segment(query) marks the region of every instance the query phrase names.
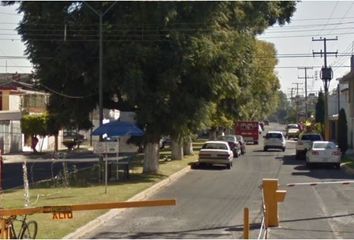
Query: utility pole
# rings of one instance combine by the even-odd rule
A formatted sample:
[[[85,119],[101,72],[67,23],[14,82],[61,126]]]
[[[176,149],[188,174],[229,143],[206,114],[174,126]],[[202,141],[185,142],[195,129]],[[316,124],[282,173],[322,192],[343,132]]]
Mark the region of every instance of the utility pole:
[[[307,70],[309,69],[313,69],[313,67],[300,67],[297,69],[301,70],[303,69],[305,70],[305,74],[304,77],[298,77],[298,79],[304,79],[305,81],[305,115],[307,119],[308,117],[308,104],[307,100],[308,102],[307,95],[307,79],[313,79],[313,77],[307,77]]]
[[[297,85],[296,90],[296,94],[298,97],[299,93],[299,85],[302,85],[304,83],[292,83],[296,85]]]
[[[302,83],[292,83],[296,85],[296,94],[295,98],[296,110],[297,114],[296,119],[298,123],[299,121],[299,85],[302,85]]]
[[[292,102],[293,99],[293,90],[296,88],[292,88],[290,89],[291,93],[290,91],[290,98]]]
[[[320,54],[320,56],[324,55],[324,67],[321,68],[321,79],[324,81],[325,99],[324,119],[325,123],[324,136],[325,140],[329,141],[329,129],[328,108],[328,89],[330,80],[333,78],[333,73],[332,68],[327,66],[327,55],[336,55],[337,57],[338,51],[334,52],[328,52],[327,49],[327,41],[331,41],[338,40],[338,37],[329,39],[320,37],[321,38],[317,39],[312,38],[312,41],[323,41],[324,43],[324,50],[319,52],[314,52],[313,50],[313,55]]]

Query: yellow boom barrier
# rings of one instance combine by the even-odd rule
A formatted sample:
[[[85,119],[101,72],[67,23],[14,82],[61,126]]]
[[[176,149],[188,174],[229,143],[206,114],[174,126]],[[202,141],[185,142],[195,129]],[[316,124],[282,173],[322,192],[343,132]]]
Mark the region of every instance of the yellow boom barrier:
[[[176,200],[172,199],[164,199],[162,200],[155,200],[139,201],[123,202],[101,203],[80,204],[76,205],[49,206],[37,207],[33,208],[15,209],[0,209],[0,235],[2,239],[7,239],[9,235],[6,225],[7,225],[7,218],[12,216],[23,215],[29,215],[37,213],[53,213],[53,220],[66,219],[72,219],[73,217],[72,211],[98,210],[102,209],[125,208],[150,207],[165,206],[169,206],[176,205]]]

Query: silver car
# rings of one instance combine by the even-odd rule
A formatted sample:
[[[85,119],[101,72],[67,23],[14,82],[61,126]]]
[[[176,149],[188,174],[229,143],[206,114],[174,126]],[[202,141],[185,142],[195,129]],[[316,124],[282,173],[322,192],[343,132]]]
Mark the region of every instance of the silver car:
[[[264,151],[268,151],[268,149],[280,149],[283,151],[285,151],[286,147],[286,141],[284,136],[282,132],[278,131],[268,131],[266,135],[264,137]]]

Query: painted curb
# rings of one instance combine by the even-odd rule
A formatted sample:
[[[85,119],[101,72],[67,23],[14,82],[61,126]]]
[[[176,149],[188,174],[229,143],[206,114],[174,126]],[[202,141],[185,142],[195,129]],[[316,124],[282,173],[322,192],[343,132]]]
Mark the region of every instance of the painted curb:
[[[84,238],[88,234],[100,226],[104,224],[127,209],[111,209],[106,213],[102,215],[91,221],[85,225],[75,230],[76,231],[67,235],[62,239],[77,239]],[[143,200],[155,193],[163,187],[164,187],[181,177],[189,171],[192,167],[188,166],[173,174],[167,178],[159,182],[147,189],[139,193],[127,200],[128,201],[136,201]]]

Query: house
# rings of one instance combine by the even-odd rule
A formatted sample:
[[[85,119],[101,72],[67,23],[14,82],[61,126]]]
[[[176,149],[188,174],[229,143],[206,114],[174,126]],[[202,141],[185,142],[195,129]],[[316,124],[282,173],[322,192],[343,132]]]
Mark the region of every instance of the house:
[[[348,84],[344,83],[339,79],[339,84],[338,84],[336,89],[335,89],[329,94],[328,99],[328,108],[329,130],[329,139],[332,140],[336,141],[337,137],[338,121],[338,116],[340,109],[344,109],[346,113],[347,114],[349,110],[348,101]]]
[[[49,98],[49,94],[35,90],[32,85],[32,78],[31,74],[3,73],[0,76],[0,94],[1,92],[0,101],[0,148],[3,153],[13,153],[23,151],[28,142],[24,137],[21,131],[21,124],[20,122],[23,114],[39,114],[45,112],[47,103]],[[48,147],[48,140],[44,141],[42,138],[41,147]]]
[[[340,93],[342,98],[343,98],[343,103],[340,104],[340,108],[344,108],[344,109],[346,113],[348,128],[348,147],[352,149],[354,149],[354,56],[351,56],[351,67],[350,72],[345,75],[340,79],[339,78],[339,83],[342,87],[339,92]]]

